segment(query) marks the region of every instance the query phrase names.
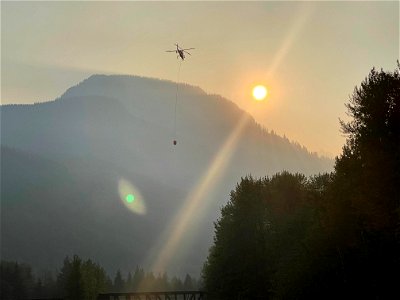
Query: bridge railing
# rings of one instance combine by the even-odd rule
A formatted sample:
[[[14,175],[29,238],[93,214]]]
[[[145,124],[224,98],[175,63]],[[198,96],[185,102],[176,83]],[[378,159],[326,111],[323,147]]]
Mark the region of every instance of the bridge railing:
[[[166,292],[145,292],[123,293],[107,293],[98,295],[97,300],[206,300],[206,293],[201,291],[168,291]]]

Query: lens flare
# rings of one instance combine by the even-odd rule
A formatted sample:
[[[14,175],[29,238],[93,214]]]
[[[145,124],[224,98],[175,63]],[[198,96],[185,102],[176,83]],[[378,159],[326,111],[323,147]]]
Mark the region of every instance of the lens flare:
[[[126,199],[126,202],[131,203],[133,203],[135,199],[135,196],[132,194],[128,194],[125,199]]]
[[[142,215],[146,214],[147,211],[144,199],[137,188],[133,186],[130,182],[124,179],[120,179],[118,183],[118,192],[121,200],[126,207],[131,211],[136,214]]]

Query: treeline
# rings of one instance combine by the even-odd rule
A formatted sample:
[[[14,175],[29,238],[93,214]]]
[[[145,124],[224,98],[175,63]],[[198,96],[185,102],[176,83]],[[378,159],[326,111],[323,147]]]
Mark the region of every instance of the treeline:
[[[269,178],[256,179],[249,176],[242,179],[230,196],[230,200],[221,212],[221,218],[215,223],[215,238],[203,270],[203,277],[206,290],[211,293],[209,298],[224,299],[400,299],[400,175],[400,64],[393,73],[373,70],[360,86],[356,88],[347,106],[349,115],[352,119],[348,122],[341,122],[342,130],[347,137],[343,152],[336,160],[334,172],[308,178],[300,174],[281,173]]]
[[[194,278],[187,274],[183,281],[177,277],[173,277],[170,279],[166,273],[155,275],[151,272],[146,272],[141,268],[137,267],[125,277],[118,270],[113,280],[109,277],[104,269],[98,264],[89,259],[84,261],[78,256],[74,255],[72,259],[68,257],[65,258],[62,268],[55,276],[50,272],[45,272],[39,276],[35,275],[31,267],[27,264],[2,260],[0,265],[1,275],[1,290],[0,299],[5,300],[47,298],[59,298],[75,300],[96,300],[98,293],[117,292],[163,291],[190,290],[197,290],[200,283]]]

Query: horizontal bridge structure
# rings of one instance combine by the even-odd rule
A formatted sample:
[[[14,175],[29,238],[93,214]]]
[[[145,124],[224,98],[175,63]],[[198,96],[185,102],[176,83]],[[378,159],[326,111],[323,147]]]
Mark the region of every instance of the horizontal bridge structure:
[[[201,291],[168,291],[166,292],[145,292],[123,293],[113,293],[99,294],[96,300],[206,300],[206,293]]]

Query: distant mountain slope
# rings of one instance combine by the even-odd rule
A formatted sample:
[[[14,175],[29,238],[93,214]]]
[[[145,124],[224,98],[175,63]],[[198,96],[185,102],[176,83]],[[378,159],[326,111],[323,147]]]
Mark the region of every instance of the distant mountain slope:
[[[55,101],[31,105],[1,105],[1,150],[2,257],[23,260],[38,266],[52,266],[68,254],[76,253],[93,257],[110,269],[133,267],[146,262],[146,256],[161,233],[182,205],[184,200],[203,175],[240,119],[246,114],[230,101],[216,95],[208,95],[198,88],[180,83],[177,113],[177,146],[172,146],[176,85],[172,82],[139,77],[94,75],[68,90]],[[202,216],[194,228],[188,228],[187,234],[196,237],[188,247],[196,250],[183,255],[169,268],[174,273],[199,272],[212,237],[212,224],[236,183],[247,174],[263,176],[284,170],[312,174],[331,170],[333,161],[310,154],[307,150],[261,128],[251,117],[247,116],[249,120],[235,147],[231,149],[232,158],[215,190],[210,190]],[[131,182],[143,193],[149,208],[146,216],[137,216],[126,210],[119,199],[117,187],[121,177]]]
[[[116,172],[109,165],[87,159],[60,164],[36,155],[31,155],[2,146],[1,153],[2,244],[1,242],[2,258],[15,259],[32,262],[36,266],[54,266],[60,263],[65,255],[75,253],[96,259],[109,269],[114,271],[125,266],[133,267],[145,260],[145,256],[152,244],[168,223],[168,217],[174,213],[173,208],[180,205],[177,198],[182,199],[183,191],[173,190],[142,176],[127,172]],[[116,188],[120,177],[128,178],[142,188],[145,199],[169,199],[169,203],[164,201],[151,201],[147,203],[148,213],[145,217],[134,215],[127,210],[120,200]]]

